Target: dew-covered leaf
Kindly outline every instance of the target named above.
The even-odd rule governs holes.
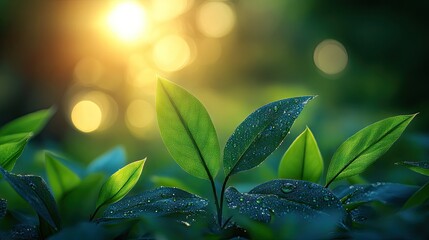
[[[253,219],[264,222],[269,222],[271,219],[271,215],[282,216],[289,214],[297,215],[309,220],[324,214],[336,214],[345,215],[345,212],[339,199],[329,190],[320,185],[306,181],[296,180],[272,180],[256,187],[248,193],[241,193],[233,187],[229,187],[226,191],[225,196],[227,204],[230,209],[237,209],[242,214]]]
[[[403,207],[404,208],[409,208],[418,206],[428,201],[429,199],[429,182],[428,182],[414,193],[405,203]]]
[[[117,239],[113,236],[112,236],[108,229],[99,224],[94,223],[90,222],[81,222],[77,224],[66,228],[65,228],[60,232],[50,237],[49,240],[77,240],[75,239],[84,240],[107,239]]]
[[[123,148],[119,146],[114,148],[96,159],[89,164],[87,168],[87,173],[90,174],[96,172],[102,172],[109,176],[111,175],[126,164],[126,157],[125,152]]]
[[[52,107],[51,109],[40,110],[36,112],[31,113],[18,118],[8,123],[0,128],[0,136],[21,133],[28,133],[32,132],[35,135],[40,132],[40,131],[46,124],[53,115],[55,111]]]
[[[155,216],[160,216],[179,213],[188,214],[203,211],[208,204],[207,200],[200,197],[177,188],[165,187],[161,187],[153,190],[146,191],[138,195],[125,198],[118,202],[110,205],[104,212],[102,219],[115,219],[138,218],[146,215]]]
[[[411,170],[424,175],[429,176],[429,161],[412,162],[408,161],[403,161],[405,162],[399,162],[394,164],[404,166]]]
[[[22,153],[25,147],[31,136],[31,133],[22,136],[22,138],[18,139],[14,142],[5,143],[0,145],[0,167],[1,167],[8,171],[11,171],[15,165],[16,161]]]
[[[224,169],[226,177],[240,172],[251,169],[257,166],[267,158],[282,142],[287,135],[295,120],[299,115],[308,101],[315,97],[310,96],[300,97],[285,99],[270,103],[261,107],[247,117],[235,130],[227,142],[224,151]]]
[[[132,189],[139,179],[146,159],[141,160],[133,162],[120,169],[108,178],[106,182],[101,187],[96,205],[97,209],[105,205],[116,202],[122,198]]]
[[[0,218],[2,218],[6,215],[7,209],[7,200],[0,198]]]
[[[310,181],[315,182],[319,181],[320,177],[322,174],[324,166],[322,157],[316,141],[310,129],[307,127],[295,140],[290,146],[282,158],[279,168],[279,178],[293,179]]]
[[[57,200],[60,199],[63,194],[69,191],[75,187],[80,183],[80,179],[78,175],[64,165],[58,160],[50,153],[46,153],[45,156],[46,170],[48,179],[54,195]]]
[[[341,186],[334,189],[333,191],[338,198],[342,199],[343,203],[349,208],[353,208],[360,205],[368,202],[377,201],[386,204],[396,205],[400,206],[419,188],[415,186],[393,183],[385,183],[377,182],[379,183],[357,185],[345,186]]]
[[[25,224],[18,224],[13,226],[11,230],[7,232],[0,231],[0,239],[9,240],[36,240],[40,239],[39,234],[39,232],[37,226],[33,225]]]
[[[415,116],[415,115],[403,115],[392,117],[379,121],[364,128],[346,140],[337,150],[332,157],[327,173],[326,182],[328,187],[333,181],[343,179],[361,173],[370,165],[386,152],[401,135],[404,130]]]
[[[8,172],[2,168],[0,168],[0,172],[3,176],[5,180],[9,183],[20,196],[29,203],[38,214],[41,217],[51,226],[55,229],[59,229],[60,225],[60,219],[55,201],[45,182],[42,178],[38,176],[28,175],[19,175]]]
[[[152,176],[150,179],[154,184],[157,187],[162,187],[160,186],[169,187],[174,187],[185,190],[185,191],[189,191],[189,186],[182,181],[178,179],[173,177],[159,176]]]
[[[156,107],[158,122],[162,138],[169,152],[181,168],[192,175],[204,179],[209,179],[216,176],[220,166],[220,148],[216,132],[210,117],[205,108],[200,101],[184,89],[177,85],[165,79],[158,78]]]

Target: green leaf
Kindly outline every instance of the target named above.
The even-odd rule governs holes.
[[[120,201],[109,206],[105,211],[101,219],[105,220],[110,219],[116,219],[139,218],[146,215],[153,216],[160,216],[179,213],[185,214],[203,211],[208,206],[208,201],[198,196],[176,188],[165,187],[161,187],[156,189],[147,191],[135,196],[125,198]]]
[[[57,230],[60,228],[60,219],[55,201],[45,182],[42,178],[38,176],[28,175],[18,175],[11,173],[0,167],[0,172],[3,176],[5,180],[9,183],[20,196],[29,203],[38,214],[42,218],[52,227]]]
[[[324,166],[323,160],[316,141],[310,129],[307,127],[295,140],[288,149],[284,155],[280,163],[279,170],[279,177],[282,178],[302,180],[317,182],[322,174]]]
[[[225,175],[228,176],[256,167],[270,155],[282,142],[289,132],[290,128],[309,100],[315,97],[309,96],[304,97],[300,97],[285,99],[270,103],[258,109],[247,117],[235,130],[227,142],[224,151],[224,167]]]
[[[256,187],[248,193],[239,193],[234,187],[230,187],[225,191],[225,196],[227,204],[230,209],[236,209],[242,214],[252,219],[268,223],[271,219],[271,215],[279,216],[283,216],[291,214],[307,219],[313,219],[328,214],[338,214],[345,217],[345,212],[339,199],[329,190],[318,184],[300,180],[272,180]]]
[[[0,136],[0,145],[7,143],[16,142],[17,142],[25,138],[32,133],[20,133],[18,134],[14,134],[2,136]]]
[[[429,200],[429,182],[428,182],[414,193],[405,203],[403,207],[403,208],[407,208],[416,207],[420,205],[421,205]]]
[[[64,165],[58,160],[50,153],[45,153],[45,159],[47,176],[54,195],[57,200],[61,198],[63,194],[69,191],[75,187],[80,183],[80,179],[78,175]]]
[[[88,174],[96,172],[102,172],[108,175],[109,176],[111,175],[126,164],[126,158],[124,149],[121,147],[115,147],[109,151],[99,157],[93,161],[91,163],[87,168],[87,172]]]
[[[24,149],[32,134],[30,132],[29,134],[25,134],[22,138],[14,142],[5,143],[0,145],[0,166],[8,171],[11,171],[15,165],[16,161],[22,153]]]
[[[6,215],[7,209],[7,200],[0,198],[0,219],[4,217]]]
[[[179,86],[165,79],[159,77],[157,89],[156,107],[158,122],[162,138],[169,152],[181,168],[192,175],[204,179],[215,178],[220,166],[220,149],[218,140],[214,126],[208,113],[200,101],[193,96],[188,92]]]
[[[429,161],[425,161],[415,162],[403,161],[405,162],[399,162],[394,164],[404,166],[411,170],[424,175],[429,176]]]
[[[402,115],[388,118],[375,123],[366,127],[355,134],[345,141],[337,150],[334,154],[330,163],[327,173],[326,182],[328,187],[333,181],[342,179],[362,173],[365,169],[386,152],[401,135],[407,126],[415,116],[416,114],[413,115]]]
[[[26,133],[31,132],[35,135],[39,133],[40,131],[46,124],[53,115],[55,111],[53,108],[42,110],[25,115],[12,121],[0,128],[0,136],[13,134],[20,133]]]
[[[98,199],[96,205],[97,209],[105,205],[113,203],[119,200],[125,196],[134,186],[137,182],[141,174],[146,159],[141,160],[133,162],[120,169],[108,178],[106,182],[102,186],[100,190]]]
[[[102,225],[90,222],[80,222],[75,225],[65,228],[60,232],[50,237],[49,240],[77,240],[75,239],[83,240],[106,239],[116,239],[115,236],[112,236],[112,230],[103,226]]]
[[[395,183],[383,183],[379,182],[372,184],[362,184],[347,186],[342,186],[335,189],[333,191],[338,198],[342,199],[343,203],[347,208],[352,209],[365,203],[376,201],[383,204],[387,204],[401,206],[418,188],[414,186],[407,185]]]
[[[188,184],[186,184],[180,180],[176,178],[163,176],[153,176],[149,179],[154,183],[155,186],[160,187],[162,186],[167,187],[174,187],[188,191],[190,191]]]

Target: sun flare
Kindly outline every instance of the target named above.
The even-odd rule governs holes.
[[[114,7],[108,16],[107,21],[110,30],[115,34],[122,40],[128,42],[137,40],[141,38],[147,28],[148,23],[145,9],[142,6],[135,2],[121,2],[114,6]]]

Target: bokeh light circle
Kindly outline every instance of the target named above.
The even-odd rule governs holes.
[[[343,71],[346,67],[348,63],[348,55],[346,50],[344,46],[339,42],[335,40],[331,39],[327,39],[318,44],[315,49],[313,59],[314,57],[314,62],[318,69],[327,74],[332,75],[337,74]]]

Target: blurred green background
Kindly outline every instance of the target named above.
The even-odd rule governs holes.
[[[214,121],[222,148],[237,125],[256,108],[274,100],[303,95],[319,95],[306,108],[295,124],[285,142],[261,167],[233,178],[242,189],[264,181],[276,178],[278,164],[282,155],[294,138],[308,126],[312,129],[327,166],[333,153],[342,142],[358,130],[374,122],[390,116],[420,112],[403,136],[386,155],[362,176],[372,181],[389,181],[418,184],[425,180],[417,174],[392,164],[398,161],[413,161],[428,160],[429,152],[429,99],[427,95],[427,64],[429,36],[427,29],[429,3],[424,1],[347,1],[249,0],[213,1],[191,0],[93,1],[14,1],[0,0],[0,125],[34,110],[56,106],[57,112],[44,131],[28,146],[15,171],[29,173],[43,173],[43,149],[50,149],[84,166],[101,154],[118,145],[124,146],[129,162],[148,157],[140,185],[144,190],[162,182],[158,176],[180,179],[192,190],[204,192],[205,181],[197,180],[180,170],[168,153],[159,135],[154,106],[155,98],[156,73],[183,86],[200,99],[207,108]]]

